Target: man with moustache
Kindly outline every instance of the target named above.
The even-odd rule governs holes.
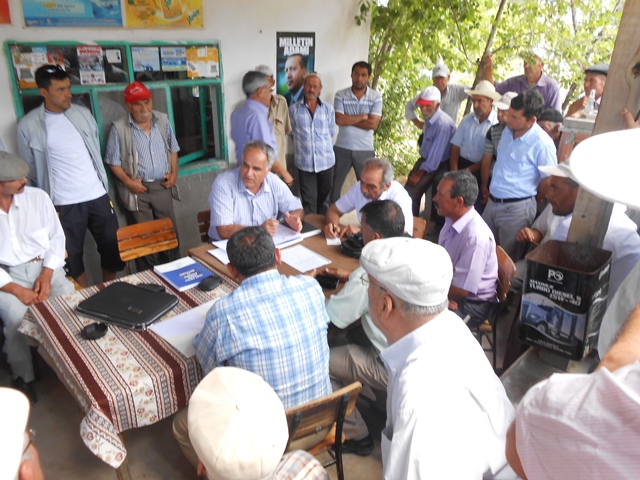
[[[120,202],[124,206],[128,224],[135,224],[162,218],[170,218],[177,230],[172,192],[176,184],[178,169],[178,143],[166,114],[153,110],[152,94],[143,83],[136,81],[127,86],[124,92],[125,104],[128,114],[113,123],[106,150],[105,161],[115,177]],[[177,248],[171,251],[141,258],[135,261],[139,271],[148,269],[155,265],[176,259],[180,255]]]
[[[314,213],[325,214],[333,181],[333,173],[335,162],[335,156],[332,143],[332,138],[337,132],[333,107],[319,98],[322,90],[322,81],[316,72],[310,72],[305,79],[304,88],[304,99],[290,106],[290,117],[294,142],[294,157],[299,179],[301,198],[305,214]]]
[[[331,203],[335,203],[340,196],[343,184],[352,166],[353,166],[357,179],[360,180],[365,161],[375,156],[373,140],[374,131],[378,126],[382,113],[382,96],[376,91],[367,86],[372,72],[370,63],[360,61],[353,64],[351,74],[352,86],[337,92],[334,103],[336,119],[336,124],[340,127],[334,148],[336,160],[331,198]]]
[[[306,60],[302,54],[293,54],[286,59],[285,66],[285,80],[288,90],[288,91],[284,96],[288,105],[290,105],[302,99],[304,91],[304,80],[307,73]]]
[[[593,107],[595,111],[599,110],[602,95],[604,90],[609,69],[609,65],[605,63],[591,66],[584,70],[585,76],[584,85],[584,95],[571,104],[567,111],[566,117],[578,118],[582,117],[584,110],[587,105],[591,90],[595,90],[595,101]]]
[[[12,385],[22,391],[35,403],[37,396],[31,384],[35,379],[30,349],[26,336],[18,331],[19,327],[28,307],[50,297],[72,293],[74,289],[73,284],[66,279],[63,268],[65,261],[65,236],[56,211],[49,197],[43,190],[26,186],[29,167],[20,157],[7,152],[0,152],[0,313],[4,326],[4,351],[13,374]]]

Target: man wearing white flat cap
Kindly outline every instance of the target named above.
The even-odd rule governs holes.
[[[450,141],[456,129],[454,121],[440,109],[441,97],[440,91],[434,86],[425,88],[416,103],[419,106],[424,119],[423,132],[423,138],[420,148],[420,157],[409,174],[405,187],[412,200],[413,216],[419,216],[419,212],[422,196],[437,179],[438,174],[446,170],[450,152]]]
[[[190,400],[188,419],[189,427],[189,437],[199,460],[197,472],[199,476],[214,480],[330,480],[322,465],[310,454],[300,449],[284,454],[289,435],[284,406],[272,388],[259,376],[246,370],[233,367],[218,367],[207,375],[196,388]]]
[[[371,241],[364,247],[360,261],[367,274],[361,280],[368,285],[369,309],[373,322],[387,338],[389,346],[381,355],[389,373],[386,428],[382,432],[383,479],[403,478],[408,480],[432,478],[478,479],[489,478],[508,469],[504,453],[506,431],[514,415],[513,408],[500,381],[495,374],[480,345],[460,318],[447,310],[448,294],[453,272],[450,258],[444,248],[424,240],[401,237]]]
[[[0,480],[43,480],[44,478],[40,464],[38,453],[33,443],[33,433],[26,431],[30,408],[29,401],[25,395],[18,391],[10,388],[0,388],[0,429]]]

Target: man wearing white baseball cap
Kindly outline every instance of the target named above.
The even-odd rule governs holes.
[[[44,480],[38,454],[33,443],[33,432],[27,432],[26,428],[30,409],[30,403],[26,396],[17,390],[9,388],[0,388],[0,429],[0,480]]]
[[[405,187],[412,200],[413,216],[419,216],[420,205],[422,196],[437,179],[438,174],[447,170],[450,151],[450,141],[456,129],[455,124],[451,118],[440,109],[441,95],[439,90],[433,85],[423,90],[417,102],[424,119],[423,132],[423,138],[420,148],[420,157],[409,174]]]
[[[509,430],[506,451],[510,465],[524,478],[594,478],[619,479],[636,478],[640,465],[637,447],[640,436],[637,420],[640,413],[640,309],[636,306],[640,301],[640,262],[632,271],[618,290],[605,314],[601,328],[598,351],[602,360],[594,374],[555,374],[531,388],[519,404],[514,422]],[[636,185],[640,170],[635,152],[640,139],[640,132],[631,130],[596,135],[580,143],[573,152],[571,158],[571,171],[575,179],[584,188],[609,201],[618,201],[635,208],[640,207],[640,192]]]
[[[460,318],[446,309],[453,271],[450,258],[444,248],[424,240],[401,237],[371,241],[364,247],[360,261],[367,274],[361,280],[368,285],[369,309],[373,322],[387,338],[389,346],[381,355],[389,374],[388,387],[387,424],[382,433],[383,478],[409,480],[431,478],[479,479],[490,478],[508,468],[504,454],[505,437],[508,426],[513,418],[513,408],[500,381],[495,374],[480,345]]]
[[[284,454],[289,435],[284,406],[274,391],[260,376],[246,370],[233,367],[218,367],[207,375],[196,388],[190,400],[188,418],[190,439],[199,459],[198,475],[213,480],[293,480],[297,479],[328,480],[329,476],[322,465],[309,453],[299,450]]]

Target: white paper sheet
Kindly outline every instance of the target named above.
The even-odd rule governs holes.
[[[208,251],[209,255],[210,254],[216,258],[225,265],[229,264],[229,259],[226,251],[220,248],[209,250]]]
[[[188,358],[195,355],[195,349],[192,343],[193,339],[203,328],[206,318],[206,314],[211,307],[219,298],[213,300],[181,314],[159,323],[154,324],[148,329],[152,330]]]
[[[340,237],[330,238],[327,237],[326,240],[327,245],[341,245],[341,241]]]
[[[227,244],[228,240],[219,240],[217,241],[212,241],[212,244],[218,248],[226,251]]]
[[[281,257],[283,262],[302,273],[330,264],[332,262],[324,257],[301,245],[296,245],[296,246],[285,249],[281,251]]]
[[[273,240],[276,247],[281,248],[285,248],[301,242],[305,238],[300,233],[296,233],[290,228],[284,225],[279,224],[275,235],[273,236]],[[212,241],[212,244],[217,247],[226,251],[228,240],[220,240],[216,241]]]

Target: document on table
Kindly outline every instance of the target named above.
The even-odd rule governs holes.
[[[301,245],[297,245],[286,249],[281,250],[281,258],[283,262],[289,265],[293,268],[303,273],[323,266],[331,263],[331,261],[324,257]]]
[[[220,248],[215,249],[207,250],[209,251],[207,252],[216,258],[225,265],[229,264],[229,259],[226,250],[225,250],[221,248]]]
[[[149,329],[153,331],[182,353],[187,358],[194,356],[196,352],[192,342],[194,338],[203,328],[206,318],[206,314],[211,307],[219,298],[213,300],[167,320],[152,325]]]
[[[341,245],[341,241],[340,237],[338,237],[330,238],[326,237],[326,241],[327,245],[333,246],[336,245]]]
[[[275,246],[282,249],[301,242],[304,238],[302,234],[297,233],[287,226],[279,224],[276,233],[273,237],[273,239]],[[218,240],[211,243],[218,248],[226,251],[227,247],[227,240]]]

